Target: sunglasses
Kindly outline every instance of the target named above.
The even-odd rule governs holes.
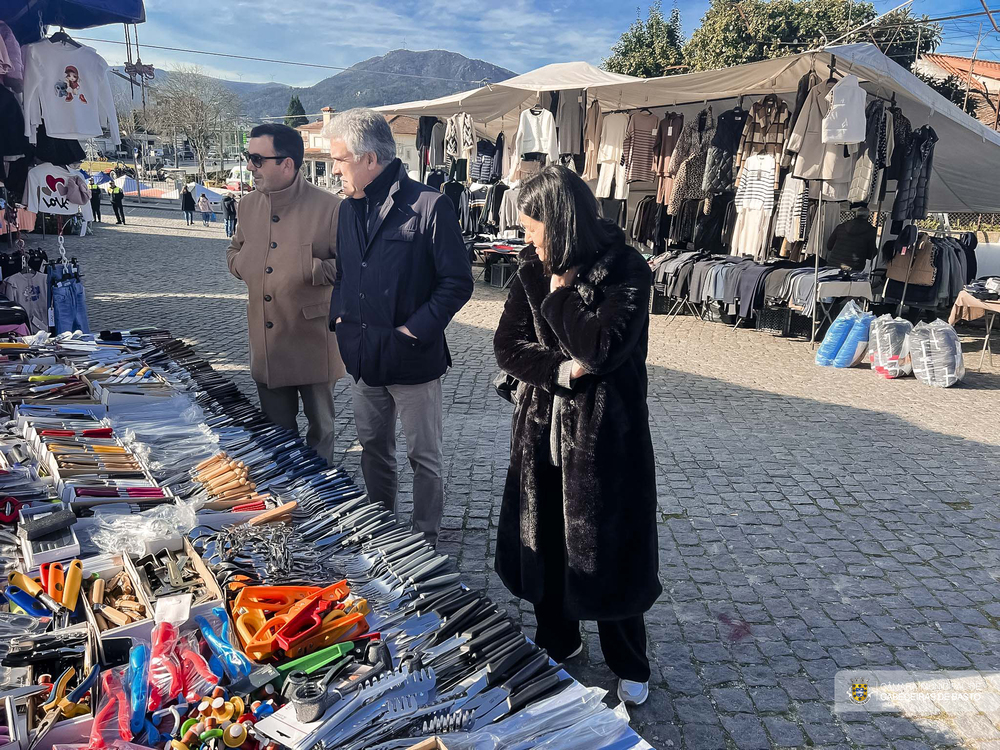
[[[283,156],[263,156],[255,153],[251,153],[247,151],[243,151],[242,154],[246,160],[257,168],[261,168],[265,160],[274,160],[277,162],[291,157]]]

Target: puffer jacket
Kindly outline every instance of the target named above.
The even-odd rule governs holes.
[[[717,120],[715,134],[708,151],[702,188],[706,194],[716,194],[735,191],[734,159],[748,114],[744,109],[738,107],[721,114]]]
[[[932,167],[934,147],[938,137],[931,126],[925,125],[913,132],[898,183],[896,196],[892,213],[892,220],[922,219],[927,217],[929,183]]]

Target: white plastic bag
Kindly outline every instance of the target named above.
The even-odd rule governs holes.
[[[960,340],[954,328],[943,320],[938,319],[929,324],[920,322],[908,335],[907,341],[914,374],[920,381],[933,387],[948,388],[963,380],[965,373],[964,361]]]
[[[869,346],[871,366],[874,371],[888,379],[892,379],[911,375],[912,369],[906,339],[907,335],[912,329],[912,324],[905,320],[887,314],[875,319],[871,326]]]

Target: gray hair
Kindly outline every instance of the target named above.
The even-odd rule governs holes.
[[[355,108],[336,115],[330,121],[323,131],[323,135],[331,140],[343,141],[357,161],[365,153],[375,154],[378,164],[387,164],[396,158],[396,144],[390,127],[385,117],[380,113],[368,108]]]

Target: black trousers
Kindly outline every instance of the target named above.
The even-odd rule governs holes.
[[[564,597],[566,558],[565,525],[563,515],[561,468],[551,467],[539,468],[539,498],[548,498],[540,507],[538,523],[541,537],[540,544],[544,570],[543,597],[534,607],[537,624],[535,642],[547,650],[554,660],[561,662],[581,644],[579,621],[566,617],[563,604]],[[597,621],[602,650],[607,666],[620,678],[640,682],[649,681],[650,669],[646,649],[646,633],[643,615],[622,619]]]
[[[112,205],[115,215],[117,221],[123,224],[125,223],[125,214],[123,204],[114,202],[113,201]]]
[[[94,215],[95,221],[101,221],[101,204],[99,200],[97,201],[91,201],[92,211]]]

